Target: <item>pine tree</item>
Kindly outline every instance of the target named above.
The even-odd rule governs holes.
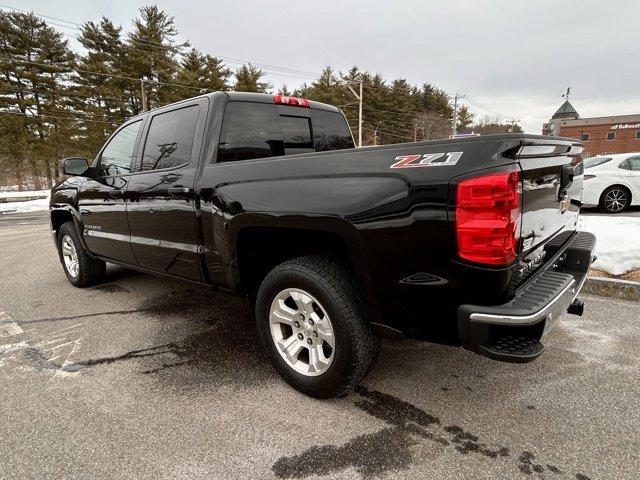
[[[309,98],[316,101],[335,105],[344,103],[345,89],[335,74],[331,67],[326,67],[322,72],[319,78],[312,83],[308,88],[305,93]]]
[[[235,73],[235,78],[234,91],[247,92],[269,93],[272,87],[269,83],[261,81],[265,74],[261,69],[250,64],[246,65],[242,65]]]
[[[457,131],[461,132],[464,131],[469,130],[472,126],[475,115],[474,113],[470,111],[466,105],[462,105],[458,110],[457,115]]]
[[[127,68],[130,72],[129,76],[146,80],[148,82],[146,86],[147,96],[150,108],[160,106],[169,103],[177,97],[192,96],[198,93],[197,89],[166,84],[173,83],[176,75],[180,68],[179,58],[188,46],[188,42],[176,43],[176,38],[178,34],[174,18],[154,5],[139,8],[139,17],[133,21],[134,30],[128,35],[127,47],[129,60]]]
[[[207,54],[203,54],[193,48],[186,53],[181,64],[181,69],[176,77],[176,83],[198,88],[199,90],[178,89],[179,98],[188,98],[198,93],[203,93],[215,91],[225,91],[230,89],[228,81],[232,74],[231,70],[227,68],[221,60]]]
[[[284,84],[278,90],[278,94],[280,95],[289,96],[293,95],[291,91],[290,92],[286,84]]]
[[[88,22],[83,25],[78,39],[85,49],[85,53],[77,59],[78,69],[73,78],[75,84],[73,88],[75,96],[74,107],[84,117],[92,121],[86,121],[83,127],[85,154],[92,157],[117,125],[140,111],[138,82],[110,75],[128,76],[128,51],[125,47],[121,34],[122,29],[103,17],[99,23]]]
[[[22,115],[26,138],[30,140],[30,155],[24,160],[32,176],[36,178],[43,174],[47,180],[47,185],[51,186],[58,172],[56,158],[62,150],[59,136],[50,135],[75,123],[73,112],[69,106],[68,89],[69,74],[73,66],[74,57],[62,35],[33,14],[0,12],[0,43],[3,47],[3,54],[0,58],[0,107],[14,115]]]

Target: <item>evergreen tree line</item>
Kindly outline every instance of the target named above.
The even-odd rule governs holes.
[[[89,21],[77,27],[77,34],[71,35],[61,32],[34,14],[0,10],[0,185],[16,185],[26,188],[50,187],[59,177],[58,160],[68,156],[93,157],[118,124],[142,111],[142,87],[152,108],[211,91],[228,91],[270,92],[298,96],[339,106],[344,112],[356,137],[358,122],[358,103],[348,86],[357,91],[360,78],[363,82],[363,138],[366,145],[404,142],[448,137],[452,128],[453,106],[446,92],[428,83],[418,87],[401,78],[388,82],[379,74],[361,71],[356,66],[342,74],[327,66],[316,79],[291,91],[285,86],[276,88],[265,80],[266,71],[253,64],[241,64],[234,71],[221,59],[177,40],[178,32],[174,18],[154,5],[141,7],[129,33],[104,16],[97,22]],[[509,129],[496,119],[474,122],[474,114],[463,105],[458,111],[458,131],[480,128],[489,134]],[[69,46],[68,36],[75,37],[84,49],[75,53]]]

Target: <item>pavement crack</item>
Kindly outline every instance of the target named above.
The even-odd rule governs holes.
[[[51,322],[93,317],[97,316],[110,315],[122,315],[144,311],[140,309],[133,309],[131,310],[118,310],[92,313],[70,316],[52,317],[48,317],[37,319],[26,320],[18,322],[20,326],[21,325],[33,324],[34,323]],[[0,321],[0,324],[5,323],[13,323],[6,321]]]
[[[174,343],[167,343],[167,344],[141,349],[128,351],[120,355],[110,356],[106,357],[92,358],[82,361],[74,363],[73,365],[77,365],[81,368],[99,365],[111,364],[116,362],[129,360],[139,358],[168,354],[173,354],[179,356],[183,356],[182,348],[178,345]]]

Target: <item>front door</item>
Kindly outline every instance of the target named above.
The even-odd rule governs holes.
[[[133,252],[140,266],[153,270],[195,280],[201,279],[198,257],[198,237],[196,227],[196,211],[194,189],[199,153],[206,114],[207,99],[200,99],[192,103],[161,110],[150,116],[143,134],[144,144],[141,160],[134,173],[130,177],[127,189],[127,206]]]
[[[136,263],[129,241],[129,230],[126,211],[125,196],[130,176],[130,169],[135,160],[135,154],[143,121],[139,119],[121,127],[110,139],[97,157],[95,164],[95,174],[83,182],[78,197],[78,204],[83,226],[83,236],[90,252],[100,256],[132,264]]]

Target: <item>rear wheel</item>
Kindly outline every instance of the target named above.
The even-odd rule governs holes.
[[[379,343],[365,318],[353,279],[344,266],[328,258],[309,256],[287,261],[274,268],[265,278],[258,292],[256,306],[256,319],[259,333],[274,367],[291,386],[308,395],[319,398],[329,398],[342,395],[357,385],[377,357]]]
[[[58,249],[62,265],[65,273],[69,281],[75,286],[80,287],[84,287],[92,285],[102,279],[106,270],[106,262],[91,258],[84,249],[78,236],[75,226],[72,222],[66,222],[60,228],[58,232]]]
[[[607,213],[620,213],[627,209],[630,203],[631,198],[630,193],[626,188],[619,186],[613,186],[608,188],[602,193],[600,201],[600,208]]]

